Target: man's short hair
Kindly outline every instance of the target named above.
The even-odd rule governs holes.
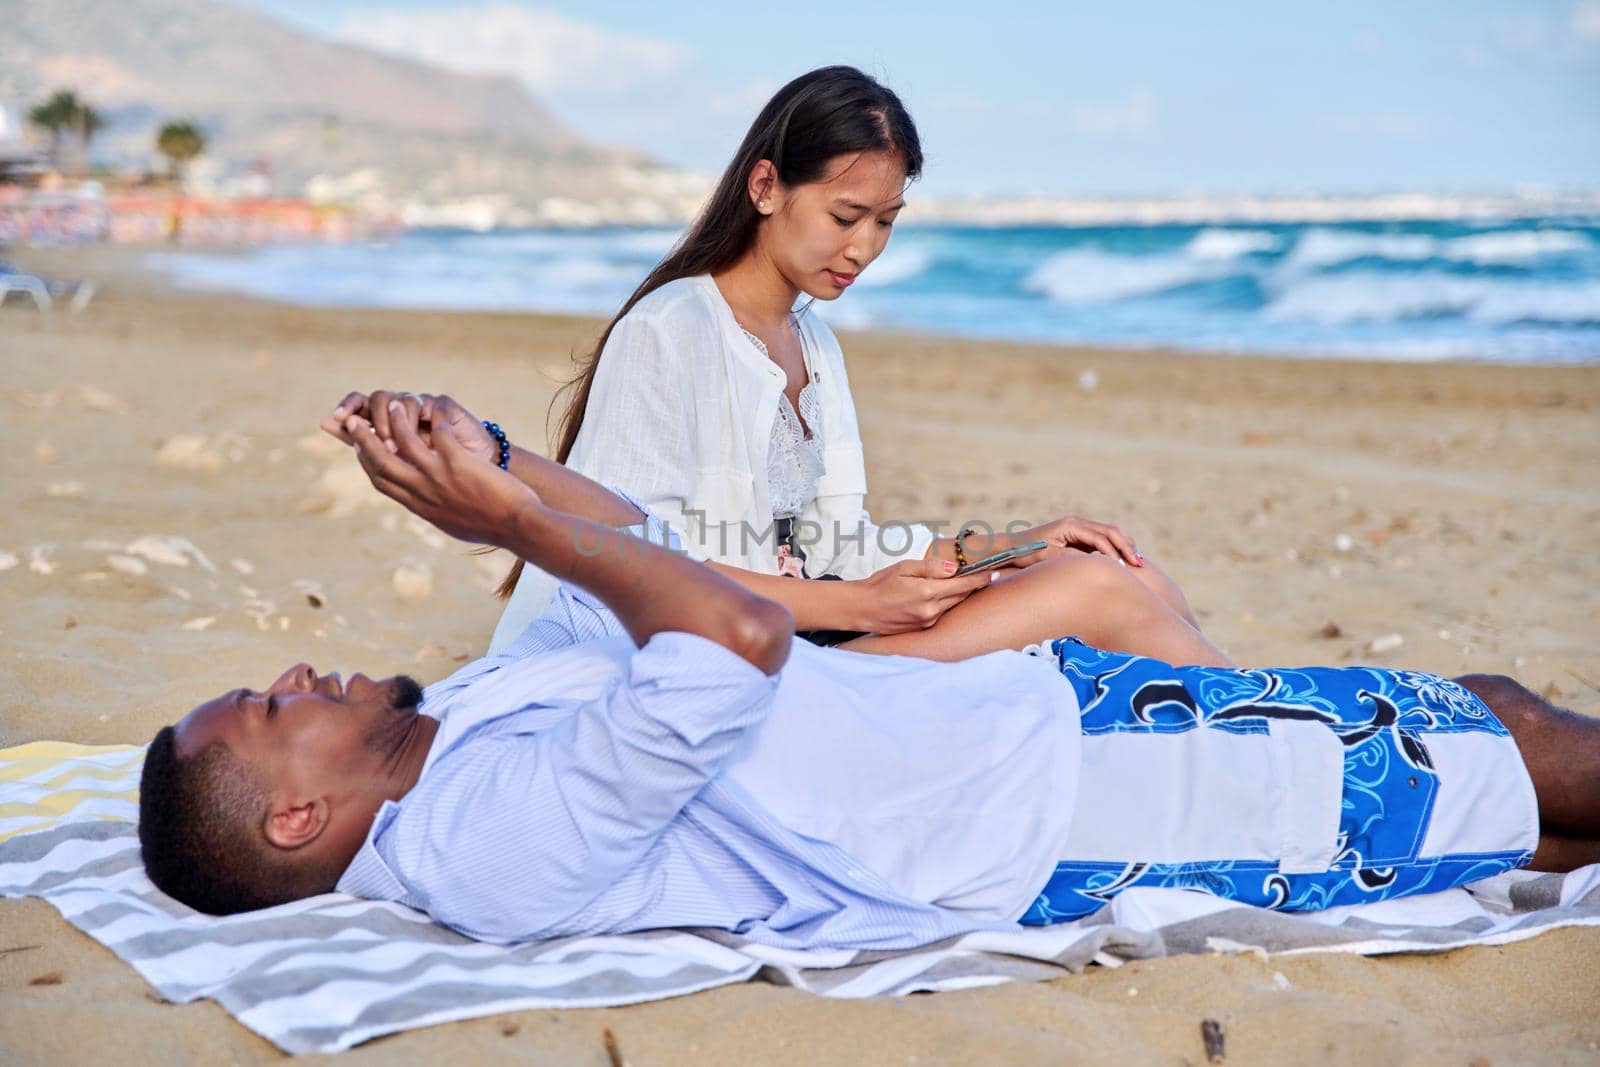
[[[186,757],[178,756],[173,726],[161,729],[147,750],[140,783],[139,838],[146,872],[159,889],[190,907],[217,916],[266,907],[293,899],[282,870],[276,867],[261,829],[268,803],[267,791],[244,763],[219,741]]]

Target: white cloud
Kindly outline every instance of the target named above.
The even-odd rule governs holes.
[[[1593,45],[1600,40],[1600,0],[1580,0],[1570,6],[1570,17],[1564,22],[1543,12],[1525,11],[1488,20],[1480,28],[1474,39],[1467,42],[1458,53],[1468,66],[1480,70],[1525,69],[1531,61],[1546,66],[1591,62]]]
[[[1079,132],[1091,134],[1119,134],[1144,132],[1154,125],[1158,112],[1156,97],[1147,90],[1137,90],[1122,101],[1082,103],[1074,106],[1071,112],[1072,124]]]
[[[1550,28],[1541,13],[1525,13],[1496,19],[1491,24],[1490,31],[1495,46],[1508,55],[1517,56],[1537,55],[1546,51],[1551,37]]]
[[[719,171],[778,82],[733,83],[718,79],[715,66],[702,62],[694,49],[675,41],[615,31],[546,9],[501,1],[467,6],[451,5],[410,10],[362,11],[346,16],[335,30],[341,39],[459,71],[512,76],[581,136],[593,141],[630,147],[671,163],[702,171]]]
[[[353,13],[341,20],[335,33],[343,39],[460,71],[510,75],[541,97],[561,99],[614,100],[635,96],[683,74],[693,60],[689,50],[673,42],[616,32],[548,10],[509,3],[488,3],[479,5]]]
[[[1600,3],[1595,0],[1586,0],[1575,5],[1572,16],[1571,25],[1572,31],[1580,38],[1592,39],[1600,38]]]

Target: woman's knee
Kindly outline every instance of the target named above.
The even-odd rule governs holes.
[[[1124,564],[1109,556],[1097,553],[1082,553],[1060,556],[1036,565],[1050,574],[1052,579],[1076,590],[1115,594],[1142,590],[1143,586]]]
[[[1148,563],[1143,567],[1131,567],[1114,557],[1099,553],[1076,553],[1059,557],[1040,565],[1056,568],[1058,579],[1078,589],[1114,599],[1124,599],[1133,604],[1149,604],[1151,596],[1181,615],[1186,615],[1187,604],[1181,589],[1174,580],[1156,565]]]
[[[1153,562],[1146,560],[1140,568],[1127,568],[1131,574],[1170,604],[1187,608],[1187,600],[1179,584],[1166,572]]]
[[[1059,635],[1076,635],[1098,647],[1144,655],[1183,665],[1233,666],[1231,660],[1207,641],[1199,630],[1139,577],[1112,557],[1097,554],[1059,557],[1028,569],[1049,568],[1047,581],[1058,583],[1059,594],[1050,596],[1057,617],[1051,620]]]
[[[1170,611],[1159,595],[1132,573],[1130,569],[1111,557],[1099,554],[1085,554],[1061,557],[1036,565],[1028,570],[1045,569],[1044,578],[1061,592],[1058,603],[1080,611],[1086,604],[1098,614],[1137,614],[1141,616],[1166,613]]]

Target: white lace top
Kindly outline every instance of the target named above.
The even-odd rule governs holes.
[[[780,392],[777,412],[772,429],[767,461],[770,503],[774,519],[797,517],[817,495],[818,484],[824,468],[822,459],[821,406],[812,384],[809,380],[800,390],[798,415],[786,392]],[[756,335],[745,329],[745,334],[764,356],[770,357],[767,347]]]
[[[748,340],[710,275],[698,275],[670,282],[646,296],[614,326],[597,369],[583,425],[568,460],[569,468],[602,484],[622,487],[673,529],[692,558],[709,559],[760,573],[777,573],[770,538],[757,535],[774,521],[766,491],[766,455],[777,397],[785,385],[783,372]],[[935,535],[926,525],[913,523],[875,524],[864,508],[867,481],[858,422],[842,351],[824,319],[807,313],[799,322],[820,418],[810,423],[824,459],[823,473],[800,518],[816,523],[821,538],[807,550],[806,574],[859,580],[903,559],[923,559]],[[549,607],[559,581],[531,564],[526,568],[496,630],[490,649],[500,653]]]

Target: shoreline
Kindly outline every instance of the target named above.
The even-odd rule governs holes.
[[[1073,512],[1120,524],[1183,585],[1209,633],[1247,665],[1379,663],[1456,675],[1472,669],[1511,673],[1585,715],[1600,709],[1600,367],[1328,361],[1012,344],[841,331],[861,421],[875,518],[1007,519]],[[0,392],[10,505],[0,517],[0,549],[17,560],[1,572],[10,683],[0,697],[0,746],[47,738],[92,743],[142,742],[213,691],[265,681],[301,657],[322,669],[404,672],[431,683],[483,651],[499,609],[486,592],[507,565],[419,528],[372,491],[344,448],[316,432],[316,421],[347,389],[388,386],[446,390],[527,445],[545,442],[545,410],[574,350],[593,338],[596,319],[504,313],[313,310],[221,294],[177,292],[127,258],[19,249],[19,266],[99,279],[102,290],[82,315],[0,308],[7,374]],[[1600,1034],[1592,1003],[1600,930],[1588,928],[1431,956],[1187,956],[1092,969],[1071,978],[893,1000],[835,1001],[756,983],[631,1008],[522,1012],[427,1028],[357,1047],[339,1063],[421,1063],[539,1053],[557,1065],[600,1062],[600,1030],[610,1027],[632,1062],[670,1064],[872,1062],[1201,1062],[1199,1019],[1226,1021],[1229,1063],[1540,1063],[1592,1059]],[[69,927],[48,904],[0,902],[7,944],[40,947],[0,956],[0,1058],[32,1063],[213,1061],[278,1063],[282,1056],[211,1003],[157,1005],[133,970]],[[148,556],[131,550],[143,538],[168,539]],[[1365,651],[1395,633],[1398,651]],[[400,566],[429,580],[395,583]]]
[[[1436,272],[1481,257],[1570,254],[1600,246],[1600,237],[1557,232],[1448,237],[1335,234],[1313,228],[1292,235],[1202,230],[1177,248],[1142,252],[1097,250],[1095,243],[1027,253],[1039,257],[1025,277],[981,272],[960,284],[942,254],[915,243],[904,246],[907,260],[888,262],[878,287],[815,311],[840,333],[863,332],[915,342],[947,338],[985,345],[1014,345],[1124,353],[1177,353],[1234,358],[1405,364],[1461,363],[1521,367],[1600,367],[1600,332],[1583,321],[1579,303],[1590,298],[1574,281],[1492,277],[1483,264],[1464,275]],[[645,270],[629,230],[619,244],[557,241],[528,230],[541,252],[516,251],[524,234],[431,236],[418,230],[399,243],[204,245],[138,244],[53,247],[23,251],[46,274],[88,273],[81,263],[152,291],[222,294],[309,310],[603,316],[622,298],[617,271]],[[1331,262],[1365,254],[1417,261],[1392,277],[1366,269],[1325,273]],[[1210,310],[1183,306],[1185,287],[1250,289],[1256,296],[1196,297]],[[966,297],[959,286],[970,283],[989,296]],[[1415,258],[1429,246],[1445,265]],[[1094,263],[1111,272],[1111,282],[1096,281]],[[1091,295],[1081,302],[1070,294],[1081,282]],[[904,292],[892,283],[921,278]],[[1295,266],[1303,249],[1310,264]]]
[[[542,310],[433,307],[394,307],[366,304],[307,304],[228,288],[185,285],[145,261],[150,257],[196,254],[224,258],[245,256],[264,246],[235,245],[186,247],[163,244],[127,243],[13,247],[6,252],[16,267],[50,277],[92,278],[103,290],[109,283],[114,293],[183,300],[233,300],[245,304],[332,315],[500,316],[592,324],[596,337],[606,321],[603,315]],[[884,343],[934,344],[945,343],[998,348],[1004,351],[1079,356],[1240,361],[1288,364],[1331,364],[1369,370],[1391,367],[1464,366],[1539,371],[1600,370],[1600,360],[1516,360],[1466,356],[1423,357],[1371,356],[1305,351],[1230,349],[1018,339],[976,334],[882,327],[857,328],[833,325],[841,339],[872,338]]]

